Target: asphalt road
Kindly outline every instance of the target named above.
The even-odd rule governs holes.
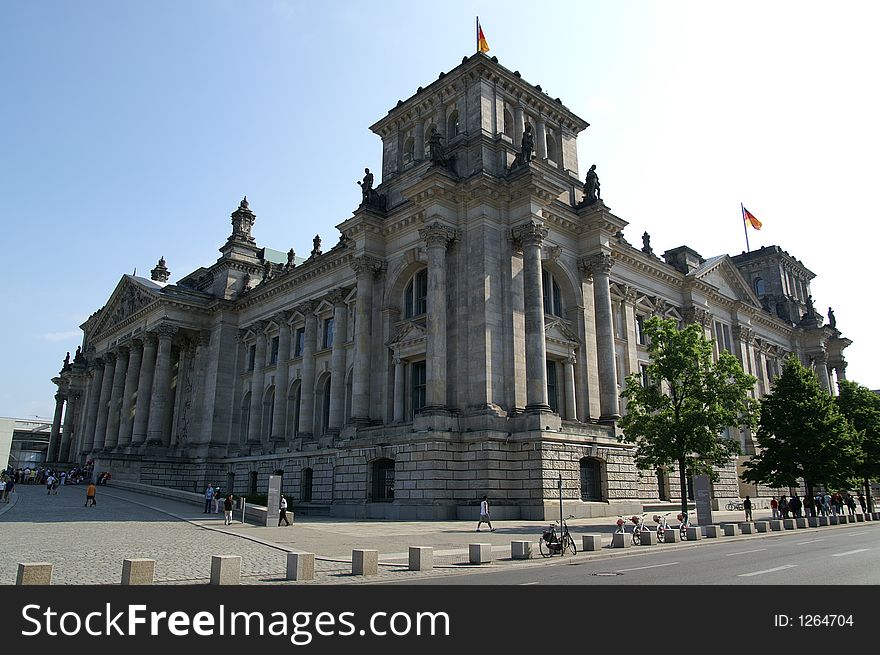
[[[412,581],[415,584],[498,585],[655,585],[682,584],[709,585],[880,585],[880,521],[821,529],[804,529],[776,534],[703,540],[698,544],[681,543],[677,547],[644,553],[649,547],[633,547],[631,554],[587,560],[557,558],[557,564],[526,568],[508,567],[444,579],[440,578]]]

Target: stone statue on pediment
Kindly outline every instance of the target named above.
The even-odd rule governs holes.
[[[313,240],[313,248],[310,254],[311,258],[312,257],[318,256],[322,254],[321,245],[321,239],[320,235],[316,235]]]
[[[829,307],[827,317],[828,315],[829,325],[832,329],[836,329],[836,318],[833,311],[831,307]]]
[[[383,210],[385,209],[385,196],[378,193],[373,187],[374,181],[374,177],[369,168],[365,168],[365,174],[362,180],[357,182],[362,191],[362,197],[361,206],[369,206]],[[312,254],[314,256],[314,250]]]
[[[642,237],[643,244],[642,251],[649,255],[653,255],[653,251],[650,242],[650,235],[645,231]]]
[[[292,247],[287,254],[287,267],[292,269],[295,265],[295,253]]]
[[[596,172],[596,165],[593,164],[586,175],[586,177],[583,189],[584,195],[584,204],[590,204],[601,199],[599,178]]]

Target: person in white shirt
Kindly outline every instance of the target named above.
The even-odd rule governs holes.
[[[46,480],[47,495],[52,493],[53,487],[56,481],[56,479],[53,475],[49,475],[49,476]]]
[[[286,498],[282,495],[280,499],[279,515],[279,519],[278,526],[281,526],[282,520],[288,527],[290,524],[286,515],[287,507],[287,503]]]
[[[483,499],[480,505],[480,518],[476,530],[478,532],[480,532],[480,527],[484,522],[488,524],[490,531],[494,531],[495,530],[492,526],[490,519],[490,513],[488,501],[487,496],[483,496]]]

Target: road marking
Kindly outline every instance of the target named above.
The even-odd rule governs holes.
[[[727,554],[724,556],[732,556],[753,553],[767,550],[767,548],[759,548],[757,549],[749,550],[736,552]]]
[[[617,569],[616,572],[625,572],[639,570],[648,569],[680,564],[680,562],[670,562],[672,563],[667,563],[637,567],[630,568],[626,569]]]
[[[771,573],[783,570],[796,567],[798,565],[782,565],[784,566],[777,567],[770,569],[759,571],[743,574],[739,574],[738,577],[749,577],[764,574]]]
[[[797,543],[796,545],[803,545],[818,542],[826,540],[823,538],[818,538],[820,539],[815,539],[798,542]]]
[[[540,582],[536,582],[538,581],[534,582],[520,583],[520,586],[524,586],[535,585],[540,584]]]
[[[846,533],[846,536],[856,536],[860,535],[869,534],[869,532],[865,531],[860,531],[862,532],[850,533]]]
[[[832,556],[837,557],[849,555],[867,551],[868,550],[870,549],[866,548],[861,548],[863,549],[858,549],[841,553],[832,554]]]

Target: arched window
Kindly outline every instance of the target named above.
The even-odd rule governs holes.
[[[404,318],[410,318],[424,314],[427,312],[427,296],[428,276],[427,269],[423,269],[414,275],[407,285],[405,292],[404,305]]]
[[[451,139],[458,135],[460,126],[459,123],[459,113],[457,109],[452,111],[447,120],[447,139]]]
[[[418,146],[422,148],[422,153],[423,158],[428,157],[430,153],[430,150],[428,138],[437,127],[433,122],[429,125],[425,127],[424,133],[425,137],[422,143]]]
[[[509,109],[505,107],[503,114],[503,133],[512,139],[514,139],[514,119],[512,114]]]
[[[248,475],[248,493],[251,495],[256,495],[258,492],[258,475],[256,471],[251,471]]]
[[[322,404],[321,409],[321,429],[322,433],[326,433],[329,428],[330,402],[331,376],[328,375],[325,380],[322,386],[321,399]]]
[[[307,468],[302,470],[300,497],[302,502],[312,502],[313,473],[313,468]]]
[[[561,292],[560,288],[552,274],[543,268],[542,272],[544,313],[547,315],[563,316],[563,311]]]
[[[266,391],[263,402],[263,410],[262,425],[264,429],[263,438],[267,439],[271,436],[273,428],[275,397],[275,387],[273,386]]]
[[[228,472],[226,476],[226,483],[225,490],[227,495],[234,493],[235,489],[235,472]]]
[[[603,464],[601,460],[594,458],[581,458],[580,465],[581,499],[585,501],[603,501],[602,484],[602,476]]]
[[[244,395],[241,403],[240,424],[240,443],[245,443],[248,435],[250,415],[250,405],[251,393],[249,392]]]
[[[755,294],[759,297],[766,295],[766,285],[763,279],[759,277],[754,280],[754,288]]]
[[[547,159],[558,164],[559,161],[558,156],[558,147],[555,135],[551,130],[547,130],[546,135],[546,145]]]
[[[394,460],[386,458],[376,460],[373,464],[372,469],[373,476],[372,495],[373,502],[391,502],[394,498],[394,492],[395,464]]]
[[[410,164],[414,159],[415,142],[414,138],[411,136],[406,139],[403,148],[403,158],[404,164]]]
[[[301,383],[298,381],[294,381],[291,386],[288,396],[287,413],[287,430],[286,434],[294,437],[298,435],[299,427],[301,393]]]

